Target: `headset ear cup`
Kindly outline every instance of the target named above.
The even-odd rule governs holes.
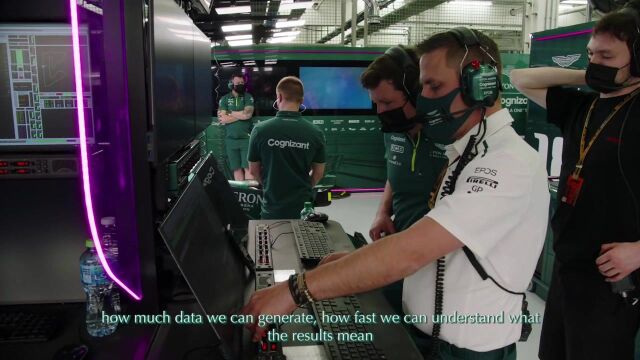
[[[472,79],[471,73],[474,71],[470,69],[467,67],[463,68],[461,75],[460,93],[463,101],[466,105],[470,107],[476,105],[476,101],[472,97],[470,94],[472,88],[470,83]]]
[[[228,85],[229,86],[227,86],[229,90],[232,90],[233,88],[233,84],[232,80],[229,80]]]

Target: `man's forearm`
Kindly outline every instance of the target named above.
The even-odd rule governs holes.
[[[513,69],[510,73],[510,79],[512,83],[516,88],[521,89],[525,88],[532,89],[544,89],[555,86],[570,85],[579,86],[585,84],[585,70],[577,70],[563,69],[551,67],[539,67],[541,68]]]
[[[359,249],[340,259],[321,266],[307,273],[306,278],[309,290],[316,300],[320,300],[370,291],[411,275],[419,269],[440,257],[464,245],[433,220],[427,217],[420,220],[407,230],[400,233],[391,235]]]
[[[392,216],[392,189],[389,181],[387,181],[384,190],[382,198],[377,211],[377,215],[383,215]]]
[[[250,173],[253,177],[258,183],[262,184],[261,169],[259,168],[251,168],[250,166]]]
[[[318,172],[312,171],[311,178],[311,186],[314,187],[316,186],[321,179],[322,177],[322,175],[317,173]]]
[[[241,111],[233,111],[232,113],[231,111],[231,116],[238,120],[247,120],[251,119],[251,115],[247,115],[245,112]]]

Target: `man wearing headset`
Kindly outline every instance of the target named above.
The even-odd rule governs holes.
[[[248,180],[252,178],[248,170],[247,151],[249,144],[249,136],[252,125],[252,117],[254,109],[254,100],[251,94],[246,92],[244,78],[242,74],[234,74],[228,84],[228,86],[231,91],[220,99],[217,115],[220,123],[225,125],[225,146],[230,167],[234,175],[234,180]]]
[[[305,273],[291,276],[289,280],[255,293],[242,312],[257,317],[261,314],[289,314],[298,305],[312,301],[365,292],[404,278],[403,305],[406,314],[443,314],[434,318],[445,323],[433,326],[433,322],[413,324],[417,344],[427,358],[433,359],[435,354],[445,359],[515,359],[515,345],[524,328],[520,323],[508,321],[510,317],[521,315],[525,303],[522,295],[530,281],[543,245],[548,215],[549,197],[545,164],[535,150],[523,141],[511,127],[512,118],[507,110],[501,108],[499,97],[500,58],[497,44],[481,33],[464,28],[458,28],[435,35],[418,45],[422,91],[417,103],[417,112],[425,117],[425,129],[435,141],[447,144],[446,154],[450,164],[443,173],[443,182],[433,198],[434,206],[429,213],[406,230],[386,237]],[[257,340],[265,330],[252,325]]]
[[[441,170],[446,163],[446,158],[440,144],[436,144],[430,140],[417,116],[415,105],[420,90],[418,60],[414,50],[399,46],[391,48],[383,55],[374,60],[361,75],[361,85],[368,90],[371,100],[375,103],[382,130],[384,134],[385,156],[387,163],[387,179],[383,195],[369,233],[372,240],[376,241],[383,237],[406,229],[425,215],[428,211],[428,199]],[[396,312],[401,313],[402,280],[385,288],[384,293]]]
[[[586,71],[551,68],[512,70],[511,82],[523,93],[547,110],[548,121],[558,126],[562,131],[564,140],[559,192],[561,199],[553,219],[555,260],[554,271],[546,306],[539,353],[541,359],[633,359],[635,338],[640,322],[640,308],[633,304],[636,293],[621,291],[637,286],[637,270],[640,266],[640,218],[638,206],[640,191],[640,121],[640,37],[637,9],[627,8],[604,16],[596,25],[587,47],[589,63]],[[586,84],[598,93],[586,92],[560,86],[581,86]]]

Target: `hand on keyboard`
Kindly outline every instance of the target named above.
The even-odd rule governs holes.
[[[344,251],[346,252],[338,252],[329,254],[322,258],[318,265],[322,265],[331,262],[335,261],[349,254],[349,252]]]
[[[287,281],[275,285],[258,291],[253,294],[247,304],[241,310],[242,314],[248,315],[252,315],[255,321],[253,324],[247,325],[247,328],[254,333],[253,340],[257,343],[267,332],[267,327],[259,327],[257,323],[259,319],[260,315],[266,314],[273,315],[283,315],[290,314],[297,308],[289,290]]]

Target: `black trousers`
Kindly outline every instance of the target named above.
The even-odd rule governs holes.
[[[603,359],[630,360],[634,359],[634,347],[640,321],[640,306],[630,306],[618,295],[611,291],[610,286],[594,266],[574,267],[570,269],[564,269],[556,263],[546,305],[539,351],[539,357],[543,360],[599,360]]]

